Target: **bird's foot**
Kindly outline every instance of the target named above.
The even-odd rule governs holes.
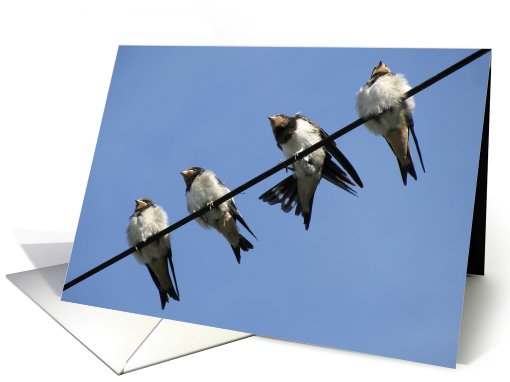
[[[293,169],[288,166],[285,166],[284,168],[286,173],[290,170],[291,170]],[[280,164],[284,161],[280,160],[279,159],[278,164]]]
[[[212,210],[214,207],[214,202],[210,201],[212,202],[208,202],[207,205],[206,205],[209,210]]]

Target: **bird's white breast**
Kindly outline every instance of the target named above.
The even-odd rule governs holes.
[[[219,182],[214,174],[210,171],[206,171],[202,174],[197,176],[193,182],[188,192],[186,192],[186,198],[188,211],[191,213],[202,208],[210,202],[215,200],[229,192],[230,190]],[[226,203],[222,203],[218,208],[210,211],[203,215],[203,219],[198,219],[199,223],[206,228],[210,228],[209,226],[212,222],[211,220],[218,220],[222,211],[226,211],[228,208]]]
[[[378,114],[387,109],[393,108],[393,112],[387,113],[378,120],[371,120],[366,123],[367,128],[375,134],[384,135],[390,129],[394,128],[396,124],[400,110],[404,106],[400,101],[403,94],[411,89],[407,81],[404,76],[400,74],[394,75],[385,75],[381,77],[370,87],[366,85],[361,88],[357,95],[357,109],[360,116],[365,117]],[[412,97],[405,100],[405,105],[410,111],[414,110],[415,104]]]
[[[321,139],[319,132],[316,127],[304,120],[298,118],[296,122],[296,129],[290,138],[281,146],[286,158],[289,158],[301,151],[320,141]],[[313,152],[301,160],[294,163],[295,172],[297,176],[310,176],[315,174],[321,168],[322,168],[325,156],[324,149],[321,148]]]
[[[164,210],[157,206],[154,208],[149,208],[144,211],[138,216],[134,215],[130,218],[130,222],[128,228],[128,242],[133,246],[145,240],[151,236],[159,232],[168,226],[168,219]],[[135,253],[137,259],[147,264],[153,259],[162,257],[166,255],[168,251],[168,239],[169,235],[166,235],[167,239],[152,243],[144,247],[140,252]]]

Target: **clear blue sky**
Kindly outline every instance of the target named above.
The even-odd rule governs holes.
[[[365,185],[356,198],[323,180],[317,190],[309,232],[304,230],[301,218],[259,201],[258,196],[288,175],[282,171],[235,198],[238,208],[260,241],[248,237],[256,247],[237,264],[229,244],[215,231],[206,231],[194,221],[172,233],[172,245],[182,301],[171,301],[162,312],[157,291],[147,270],[131,256],[64,292],[63,300],[231,329],[274,337],[454,367],[460,324],[484,104],[490,55],[485,56],[416,96],[415,125],[427,172],[423,175],[414,146],[410,147],[418,175],[417,183],[411,177],[404,188],[395,158],[383,138],[372,134],[363,126],[336,141],[357,170]],[[232,189],[284,159],[274,140],[267,117],[278,113],[293,114],[299,111],[330,133],[358,118],[355,109],[355,95],[380,59],[394,71],[405,74],[412,87],[467,55],[474,50],[161,47],[124,46],[119,49],[67,277],[68,281],[128,248],[126,228],[137,198],[148,197],[166,209],[171,223],[187,215],[181,170],[195,165],[211,169]]]

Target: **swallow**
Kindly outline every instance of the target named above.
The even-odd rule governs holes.
[[[177,283],[174,272],[172,258],[172,254],[169,235],[168,234],[156,241],[149,244],[142,248],[136,249],[135,256],[137,259],[147,266],[152,279],[158,289],[161,303],[161,307],[163,310],[170,297],[179,302],[179,295]],[[131,216],[127,231],[128,242],[131,246],[135,246],[146,239],[168,227],[168,220],[167,215],[163,208],[155,204],[149,199],[139,199],[134,202],[136,202],[135,211]],[[175,282],[175,289],[171,279],[168,266],[170,263]]]
[[[397,160],[404,185],[407,185],[407,173],[417,180],[417,176],[409,148],[409,131],[412,134],[423,171],[425,170],[421,152],[415,132],[412,113],[415,107],[415,103],[412,97],[402,101],[401,96],[411,89],[404,75],[392,73],[389,67],[380,61],[378,65],[374,67],[369,81],[357,92],[357,109],[360,117],[374,117],[365,123],[366,127],[372,132],[385,138]]]
[[[240,222],[249,232],[255,239],[256,237],[247,224],[241,215],[233,199],[232,198],[197,218],[198,223],[206,229],[213,228],[223,235],[230,245],[235,255],[237,262],[240,263],[241,259],[241,250],[248,252],[253,246],[240,232],[236,222]],[[216,175],[212,171],[197,167],[192,167],[179,173],[183,176],[186,187],[185,193],[188,211],[192,213],[206,206],[211,202],[230,192],[230,191]]]
[[[292,166],[293,174],[282,181],[260,196],[259,199],[272,205],[281,203],[281,209],[287,213],[295,207],[295,216],[303,215],[305,230],[309,229],[315,192],[322,177],[342,189],[355,195],[353,180],[362,189],[363,184],[355,169],[333,141],[318,149],[296,162]],[[320,126],[298,113],[294,116],[279,114],[268,117],[278,148],[283,151],[286,158],[291,158],[297,153],[329,136]],[[333,158],[341,165],[334,163]]]

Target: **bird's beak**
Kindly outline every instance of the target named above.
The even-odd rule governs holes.
[[[137,210],[146,206],[148,204],[141,200],[135,200],[136,206],[136,210]]]
[[[275,117],[277,116],[269,116],[268,118],[270,122],[272,128],[274,129],[276,124],[276,119]]]
[[[373,77],[379,74],[386,74],[391,72],[390,68],[387,66],[381,61],[380,61],[376,68],[374,70],[372,74],[372,78]]]
[[[191,175],[193,171],[190,169],[186,169],[188,170],[185,170],[179,173],[184,177],[182,178],[186,179]]]

